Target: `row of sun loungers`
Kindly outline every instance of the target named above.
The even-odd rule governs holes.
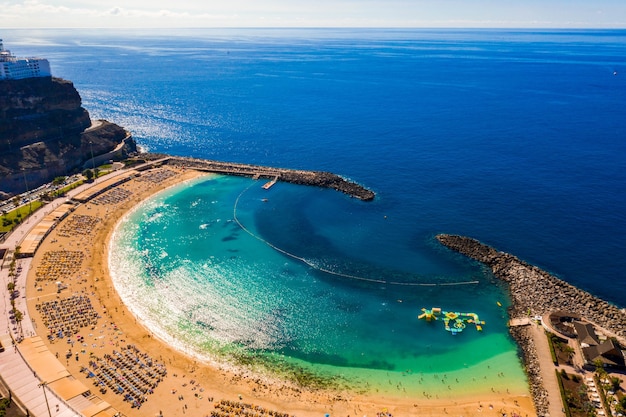
[[[222,400],[214,405],[215,410],[210,413],[211,417],[233,417],[238,416],[245,417],[293,417],[286,413],[270,410],[264,408],[256,405],[236,401]]]
[[[71,334],[76,334],[80,328],[96,326],[99,316],[91,304],[89,297],[82,295],[75,295],[67,298],[39,303],[35,306],[41,315],[44,324],[50,331],[50,338],[58,337],[62,338]]]
[[[100,220],[98,217],[85,215],[73,215],[68,219],[64,221],[61,228],[57,229],[60,236],[68,237],[78,235],[90,235],[97,224]]]
[[[124,395],[124,400],[130,402],[132,406],[139,408],[147,399],[147,394],[152,394],[157,386],[167,374],[166,366],[155,361],[146,354],[141,352],[133,345],[128,345],[120,351],[114,350],[112,355],[105,354],[103,358],[92,355],[89,364],[89,368],[83,368],[82,372],[86,373],[88,378],[94,378],[94,385],[99,386],[101,391],[106,392],[107,388],[120,395]]]
[[[92,203],[98,205],[112,205],[120,203],[128,199],[132,196],[132,192],[124,188],[117,187],[91,200]]]
[[[85,256],[82,251],[75,251],[61,250],[59,251],[51,251],[44,253],[43,258],[36,270],[36,280],[41,280],[60,281],[71,277],[79,271]]]
[[[147,181],[155,183],[160,183],[176,175],[176,172],[168,169],[157,169],[146,173],[141,175],[141,176],[136,178],[136,181],[142,182]]]

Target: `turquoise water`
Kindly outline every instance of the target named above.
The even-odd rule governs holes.
[[[626,243],[626,118],[622,117],[626,94],[626,30],[503,30],[319,29],[59,30],[5,29],[2,34],[6,45],[19,55],[48,57],[54,75],[73,81],[93,119],[104,118],[126,127],[144,149],[178,155],[301,169],[325,170],[349,177],[374,189],[379,197],[375,206],[344,206],[354,215],[347,224],[328,220],[317,233],[344,233],[346,238],[339,247],[353,255],[404,271],[453,275],[451,267],[432,252],[430,237],[436,233],[454,233],[473,237],[548,270],[568,282],[622,307],[626,298]],[[362,240],[358,233],[369,233],[377,239]],[[367,228],[352,227],[356,220]],[[289,236],[279,236],[287,244]]]
[[[352,388],[374,388],[395,391],[399,382],[410,392],[436,382],[429,392],[450,393],[446,385],[433,375],[448,374],[454,384],[478,377],[485,382],[504,370],[511,389],[523,389],[524,379],[513,342],[508,338],[504,310],[496,305],[497,300],[507,303],[501,287],[486,273],[432,243],[432,261],[423,265],[420,259],[407,260],[404,265],[393,266],[383,257],[364,260],[363,248],[380,245],[386,238],[374,234],[362,220],[376,203],[362,203],[333,191],[280,183],[268,191],[261,189],[262,182],[236,177],[212,177],[175,187],[142,204],[121,222],[112,243],[110,266],[115,285],[126,305],[160,337],[184,351],[208,360],[237,365],[243,354],[282,374],[298,369],[325,378],[341,379]],[[445,331],[443,322],[428,323],[417,319],[421,308],[435,305],[451,311],[476,312],[486,324],[482,333],[470,326],[457,336]]]
[[[378,198],[365,204],[331,191],[279,184],[266,193],[246,179],[222,178],[163,195],[134,212],[118,231],[112,264],[124,301],[158,334],[180,348],[222,361],[251,351],[264,359],[302,366],[319,373],[342,375],[358,384],[408,380],[421,393],[417,369],[433,377],[459,368],[459,382],[469,370],[477,375],[500,366],[513,381],[524,381],[497,301],[506,302],[502,287],[476,265],[441,248],[432,238],[438,232],[471,236],[553,273],[568,282],[623,307],[625,298],[626,168],[626,118],[622,117],[626,94],[626,30],[515,30],[221,29],[161,31],[115,30],[13,30],[3,30],[3,40],[19,55],[48,57],[54,74],[73,81],[93,119],[104,118],[126,127],[144,149],[178,155],[300,169],[324,170],[347,176],[375,190]],[[416,320],[422,306],[477,312],[487,323],[482,334],[470,329],[454,338],[438,324]],[[258,239],[243,231],[234,221],[233,206],[242,192],[237,217]],[[476,280],[478,284],[451,286],[414,286]],[[486,383],[498,378],[493,372],[477,379]],[[273,250],[265,241],[292,254],[298,258]]]

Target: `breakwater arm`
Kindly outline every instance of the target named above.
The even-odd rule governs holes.
[[[320,171],[313,171],[278,168],[255,165],[225,162],[192,158],[174,157],[169,157],[165,162],[169,164],[177,165],[204,171],[230,175],[246,176],[256,178],[276,179],[280,181],[303,185],[307,185],[333,189],[341,192],[363,201],[372,201],[375,197],[375,193],[356,183],[332,173]]]
[[[615,335],[623,338],[626,334],[626,314],[613,305],[567,283],[535,266],[529,264],[510,254],[499,251],[472,238],[455,235],[441,234],[436,237],[438,241],[448,248],[484,264],[490,268],[495,276],[508,284],[512,303],[509,312],[510,318],[521,318],[530,315],[543,315],[552,311],[564,311],[577,313]],[[549,415],[550,401],[540,370],[540,362],[532,331],[527,326],[509,327],[510,334],[516,341],[521,350],[537,415],[542,416]]]
[[[437,236],[438,241],[447,247],[466,256],[485,264],[490,267],[496,277],[508,283],[513,304],[509,311],[511,318],[523,317],[529,315],[541,315],[553,311],[566,311],[576,313],[610,331],[618,336],[626,337],[626,314],[615,306],[550,274],[535,266],[529,264],[510,254],[499,251],[472,238],[455,235],[442,234]]]

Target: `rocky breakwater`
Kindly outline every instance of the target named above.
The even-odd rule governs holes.
[[[333,189],[341,192],[363,201],[372,201],[375,197],[375,193],[356,183],[332,173],[320,171],[294,170],[294,169],[277,168],[255,165],[223,162],[190,158],[184,158],[172,157],[166,162],[168,163],[206,171],[230,175],[237,175],[274,180],[296,184],[314,186]]]
[[[92,122],[88,112],[82,106],[82,101],[78,92],[70,81],[52,77],[43,77],[14,80],[0,80],[0,191],[11,193],[20,193],[27,187],[31,189],[51,180],[56,176],[66,175],[82,168],[85,161],[94,156],[110,152],[123,143],[122,157],[136,151],[136,146],[129,133],[119,126],[105,121]]]
[[[436,237],[443,245],[490,267],[496,277],[508,283],[513,304],[509,310],[509,314],[513,318],[531,315],[543,315],[548,312],[559,311],[564,311],[576,313],[606,329],[618,336],[626,337],[626,314],[615,306],[558,278],[553,275],[510,254],[501,252],[474,239],[466,237],[453,235],[440,235]]]
[[[442,234],[437,236],[438,241],[447,247],[468,257],[484,264],[490,268],[495,276],[508,284],[512,303],[509,312],[510,318],[521,318],[530,315],[542,315],[554,311],[563,311],[577,313],[586,319],[599,325],[609,332],[619,337],[626,337],[626,314],[615,306],[567,283],[535,266],[529,264],[510,254],[499,251],[472,238],[455,235]],[[525,327],[511,327],[510,332],[522,350],[524,360],[532,394],[538,415],[546,415],[548,411],[547,394],[541,379],[536,350],[532,337]]]

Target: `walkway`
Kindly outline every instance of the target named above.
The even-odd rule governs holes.
[[[547,391],[549,404],[549,413],[550,417],[565,417],[562,404],[560,389],[557,378],[555,368],[550,351],[546,334],[542,326],[530,325],[530,330],[537,353],[540,368],[540,372],[544,387]]]
[[[12,340],[20,340],[25,337],[29,337],[35,334],[26,304],[26,278],[33,258],[24,258],[17,260],[18,271],[16,285],[19,295],[15,300],[16,308],[24,314],[20,329],[15,323],[11,322],[9,314],[11,309],[10,296],[6,289],[9,282],[9,267],[5,264],[0,272],[0,342],[6,351],[0,353],[0,375],[14,396],[23,404],[30,414],[36,417],[49,417],[48,409],[42,389],[39,385],[41,381],[35,375],[20,353],[18,348],[12,345]],[[18,226],[8,237],[2,246],[12,250],[18,246],[31,229],[40,222],[42,218],[63,203],[65,199],[59,198],[41,208],[26,221]],[[80,415],[73,411],[46,386],[46,392],[51,412],[56,416],[76,416]],[[90,184],[76,188],[76,190],[87,188]]]
[[[11,340],[20,340],[36,335],[26,304],[26,279],[31,266],[32,258],[18,259],[17,264],[19,272],[16,279],[16,288],[19,292],[19,296],[15,300],[16,308],[24,314],[20,329],[10,318],[11,305],[9,292],[5,290],[9,282],[9,266],[7,261],[0,270],[0,342],[6,351],[0,353],[0,378],[7,385],[13,396],[18,398],[20,403],[24,405],[31,415],[35,417],[50,417],[53,413],[54,417],[78,416],[82,415],[73,410],[50,389],[46,387],[46,394],[50,409],[50,414],[40,385],[42,381],[37,377],[20,352],[19,346],[14,346]],[[110,173],[92,183],[86,183],[68,192],[66,198],[58,198],[42,207],[17,227],[6,239],[0,248],[6,248],[12,251],[21,244],[26,235],[47,215],[76,195],[99,183],[104,179],[109,179],[124,174],[127,170],[118,170]],[[147,162],[145,165],[159,164],[162,160]],[[86,404],[80,404],[79,410]],[[98,409],[98,404],[93,407]]]
[[[41,381],[34,376],[33,372],[26,362],[17,348],[12,346],[10,337],[5,335],[0,338],[0,341],[5,348],[5,352],[0,352],[0,374],[4,382],[10,389],[13,397],[17,398],[21,404],[23,404],[31,415],[37,417],[48,417],[52,414],[56,417],[67,417],[80,416],[75,411],[68,407],[66,403],[58,398],[48,387],[45,387],[45,396],[41,385]]]

